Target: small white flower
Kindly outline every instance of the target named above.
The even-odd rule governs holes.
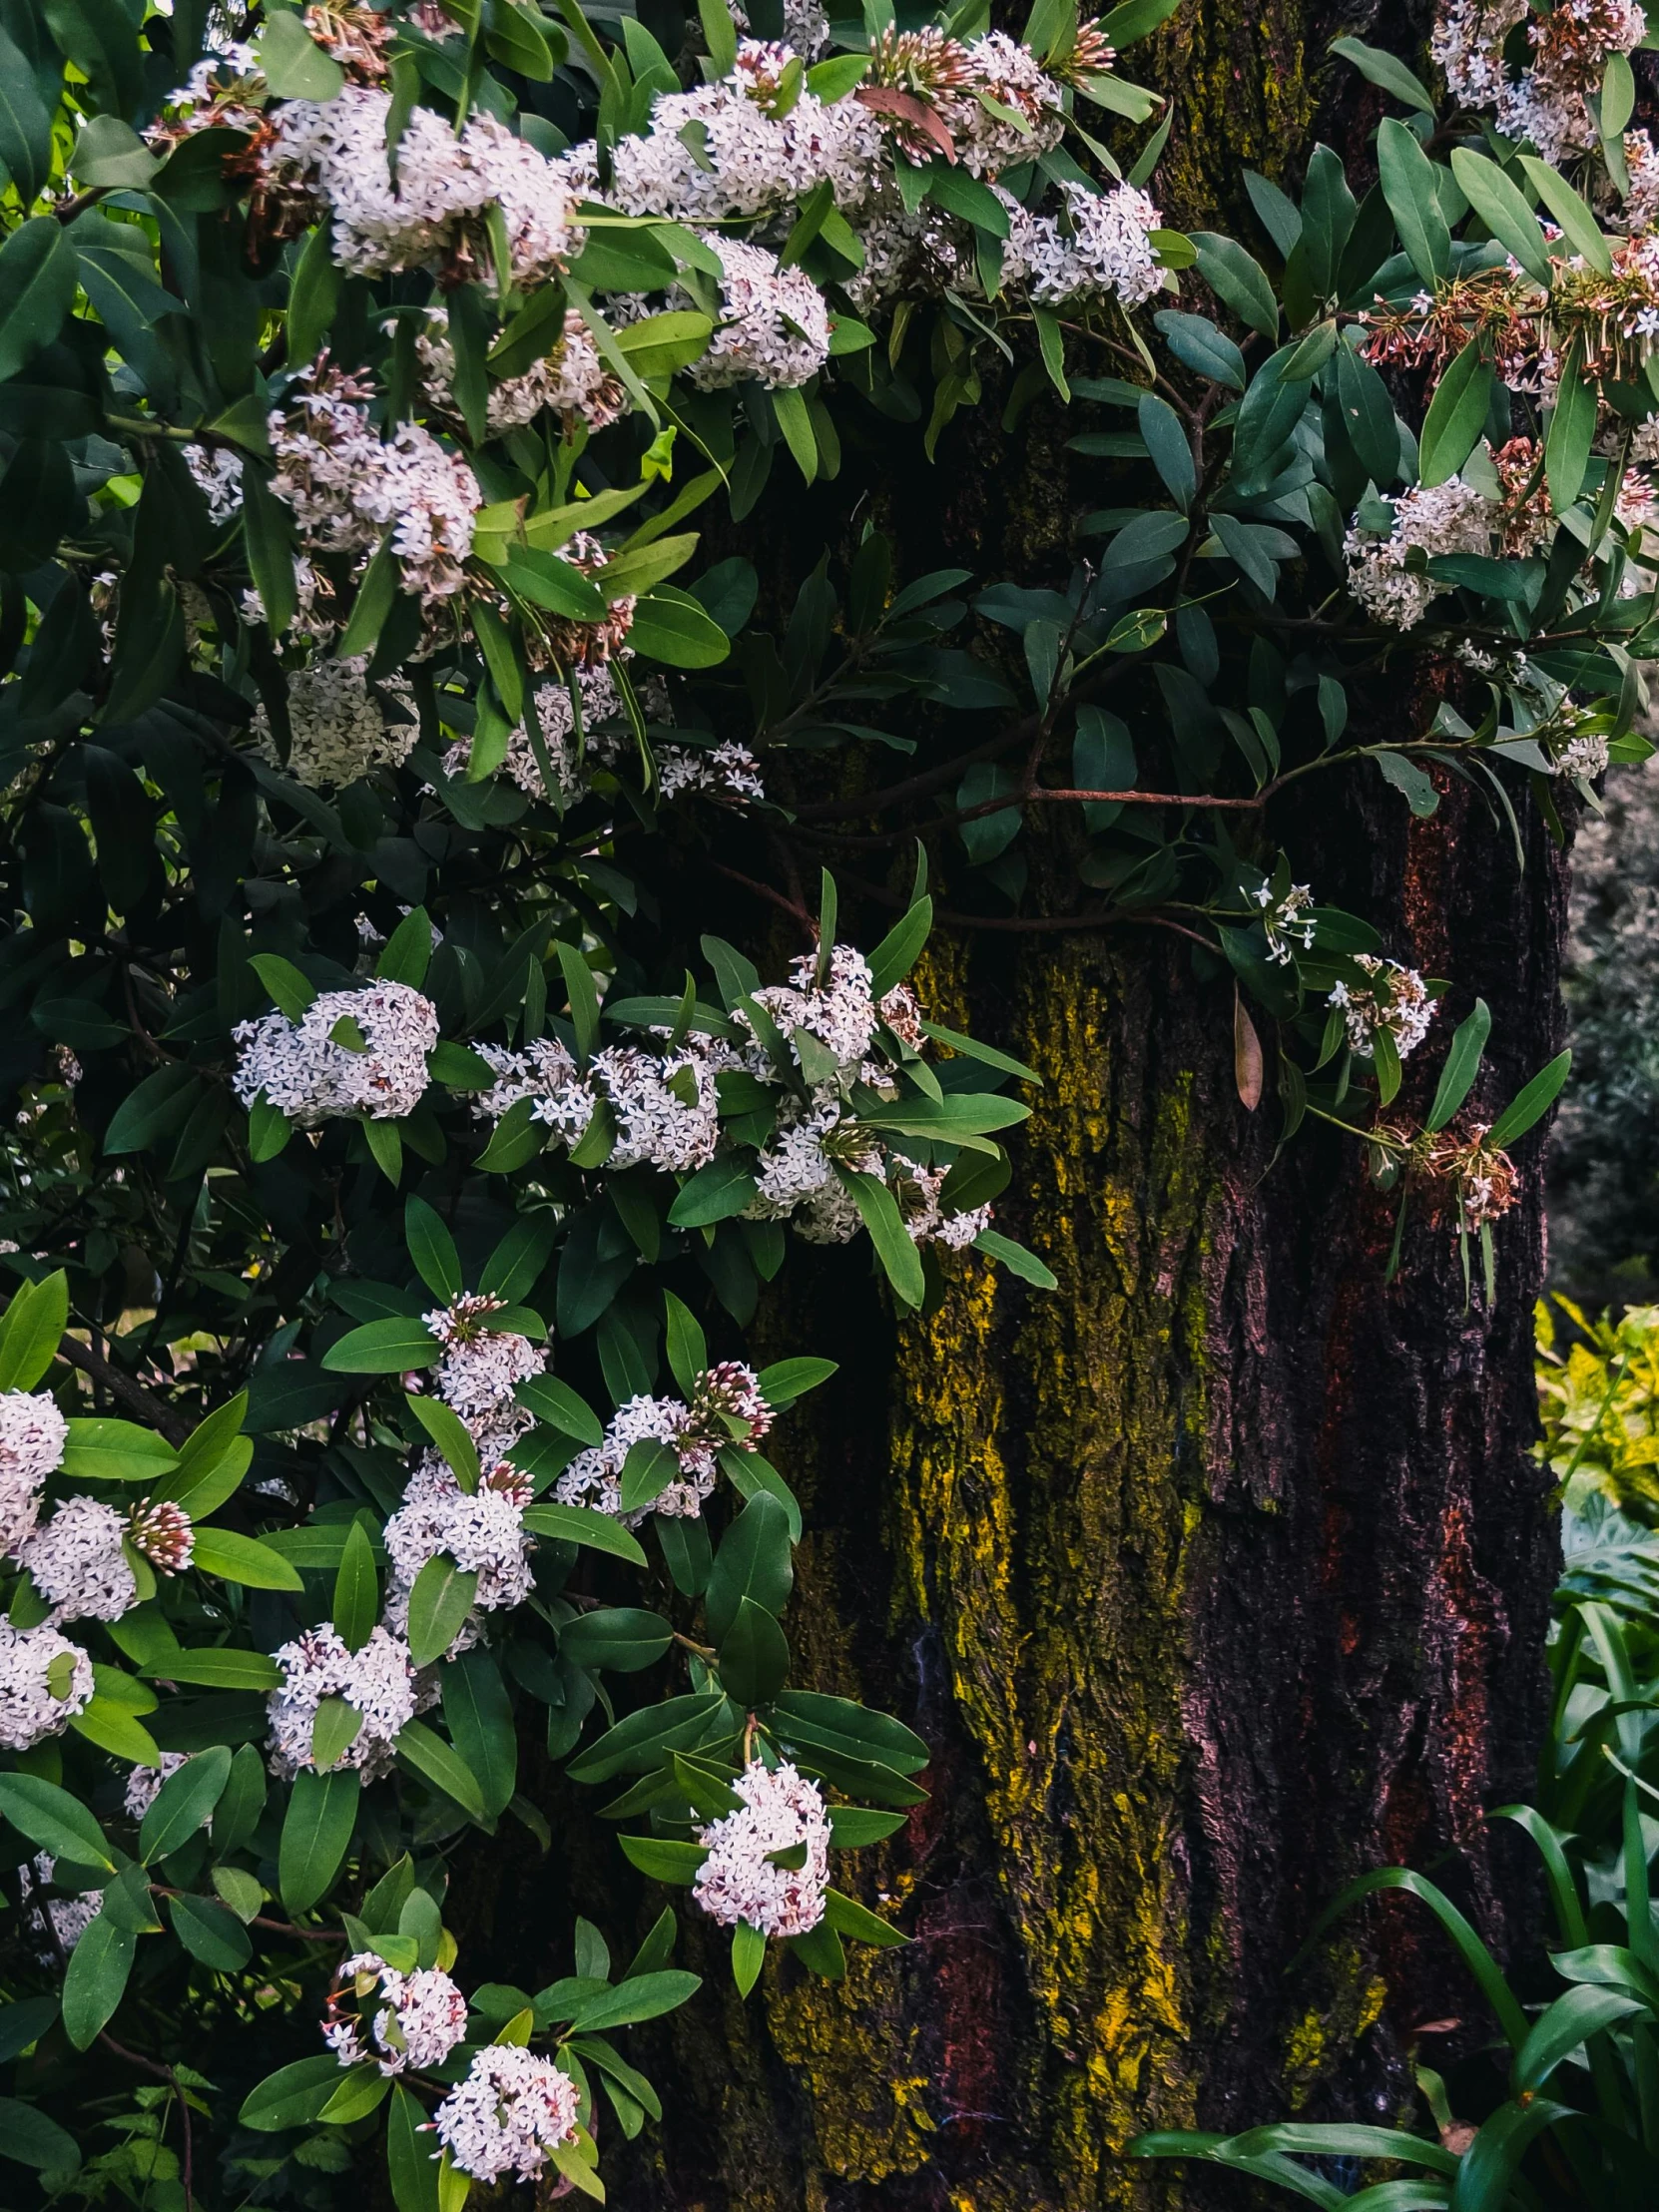
[[[1328,1003],[1343,1010],[1348,1043],[1353,1052],[1371,1054],[1379,1030],[1386,1030],[1393,1038],[1399,1058],[1405,1059],[1425,1037],[1435,1010],[1435,1002],[1429,999],[1420,973],[1395,961],[1369,954],[1357,954],[1356,962],[1373,980],[1368,988],[1353,988],[1340,979],[1330,994]]]
[[[411,2067],[418,2071],[441,2065],[465,2034],[467,2002],[450,1975],[438,1968],[419,1969],[404,1975],[370,1950],[345,1957],[336,1971],[335,1984],[329,1996],[322,2035],[342,2067],[373,2057],[383,2075],[394,2076]],[[360,2009],[354,2014],[342,2008],[353,1997]]]
[[[575,2082],[551,2060],[520,2045],[489,2045],[476,2053],[466,2079],[446,2094],[435,2115],[436,2134],[460,2172],[491,2183],[509,2171],[525,2182],[537,2178],[553,2149],[576,2139],[579,2101]]]
[[[790,1763],[773,1770],[755,1760],[732,1785],[743,1806],[700,1830],[696,1839],[710,1851],[696,1878],[693,1897],[702,1909],[723,1926],[745,1922],[770,1936],[785,1937],[809,1933],[823,1918],[828,1880],[829,1821],[822,1792]],[[791,1853],[805,1844],[807,1857],[799,1869],[773,1864],[776,1853]]]
[[[92,1663],[87,1653],[47,1624],[22,1631],[0,1621],[0,1750],[23,1751],[43,1740],[62,1734],[72,1717],[84,1710],[95,1690]]]
[[[325,1624],[304,1631],[274,1654],[285,1678],[269,1699],[271,1766],[278,1776],[289,1777],[299,1771],[315,1771],[310,1740],[317,1710],[324,1698],[336,1697],[355,1707],[362,1717],[355,1737],[336,1762],[337,1768],[361,1771],[365,1781],[376,1780],[391,1768],[396,1737],[414,1714],[416,1701],[414,1672],[406,1644],[378,1626],[359,1650],[352,1652],[333,1628]]]
[[[118,1620],[138,1602],[137,1581],[123,1549],[128,1530],[127,1517],[96,1498],[76,1494],[62,1501],[21,1550],[20,1561],[52,1608],[52,1624],[81,1619]]]
[[[233,1032],[240,1049],[234,1082],[239,1097],[250,1106],[263,1091],[269,1102],[301,1127],[317,1126],[331,1117],[363,1114],[374,1119],[400,1118],[413,1111],[428,1085],[426,1057],[438,1040],[438,1016],[432,1003],[408,985],[376,980],[363,989],[320,993],[295,1024],[279,1011],[237,1025]],[[367,1049],[356,1050],[331,1035],[342,1020],[353,1022]]]
[[[14,1557],[35,1529],[42,1488],[48,1476],[62,1463],[67,1436],[67,1420],[48,1392],[0,1391],[0,1553]]]

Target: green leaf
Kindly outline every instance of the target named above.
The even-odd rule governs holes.
[[[755,1196],[758,1187],[753,1176],[734,1157],[719,1158],[698,1169],[682,1186],[667,1215],[671,1226],[681,1228],[706,1226],[740,1215]]]
[[[1451,151],[1450,165],[1458,186],[1488,230],[1538,283],[1548,287],[1553,277],[1546,242],[1531,206],[1508,176],[1489,158],[1463,146]]]
[[[1511,2192],[1516,2173],[1530,2143],[1542,2130],[1579,2117],[1571,2108],[1540,2097],[1526,2105],[1507,2101],[1488,2117],[1463,2156],[1450,2202],[1453,2212],[1498,2212],[1515,2201]]]
[[[668,1647],[673,1635],[670,1623],[657,1614],[640,1608],[603,1608],[581,1614],[564,1625],[560,1633],[561,1653],[578,1666],[633,1673],[655,1662]]]
[[[410,1195],[405,1204],[405,1238],[416,1272],[440,1302],[449,1306],[461,1295],[464,1286],[460,1263],[452,1235],[434,1209],[418,1196]]]
[[[922,1306],[926,1285],[918,1250],[905,1229],[897,1203],[887,1186],[872,1174],[836,1167],[836,1174],[853,1199],[883,1269],[898,1298],[913,1309]]]
[[[262,1653],[220,1647],[185,1650],[144,1670],[152,1677],[197,1686],[265,1692],[279,1687],[283,1676],[274,1660]]]
[[[886,996],[909,972],[924,946],[931,931],[933,914],[932,900],[924,895],[914,901],[868,956],[872,991],[877,1001]]]
[[[209,1823],[231,1779],[233,1756],[229,1747],[215,1746],[194,1756],[166,1780],[142,1819],[139,1842],[140,1857],[147,1867],[178,1850]]]
[[[683,1394],[689,1399],[695,1395],[699,1379],[709,1367],[708,1347],[703,1330],[687,1306],[672,1292],[664,1292],[667,1327],[667,1346],[670,1369]]]
[[[1609,246],[1593,213],[1557,169],[1531,156],[1521,155],[1518,160],[1526,177],[1565,236],[1565,243],[1594,270],[1603,275],[1611,274],[1612,265]]]
[[[22,1836],[39,1849],[78,1866],[96,1868],[113,1875],[117,1865],[100,1825],[77,1798],[53,1783],[31,1774],[0,1774],[0,1813]]]
[[[492,1817],[504,1811],[514,1795],[517,1778],[517,1747],[512,1704],[497,1661],[490,1651],[474,1648],[444,1667],[442,1679],[442,1710],[455,1749],[477,1781],[484,1809]]]
[[[1450,1937],[1512,2047],[1518,2051],[1525,2043],[1531,2025],[1492,1955],[1467,1920],[1433,1884],[1410,1870],[1395,1867],[1377,1870],[1350,1884],[1319,1917],[1309,1942],[1315,1941],[1331,1923],[1363,1898],[1379,1892],[1400,1891],[1424,1903]]]
[[[425,1666],[447,1655],[474,1605],[478,1579],[477,1572],[461,1570],[451,1557],[440,1553],[427,1560],[420,1570],[411,1589],[408,1612],[408,1640],[411,1658],[416,1666]]]
[[[278,1850],[278,1887],[284,1907],[294,1916],[309,1910],[327,1893],[345,1860],[355,1825],[360,1794],[360,1778],[354,1770],[321,1774],[303,1770],[294,1777],[280,1835]],[[282,2123],[248,2120],[245,2106],[245,2123],[257,2126]]]
[[[665,583],[638,601],[628,643],[643,657],[673,668],[700,669],[716,665],[728,659],[732,647],[726,634],[695,598]]]
[[[860,1848],[883,1840],[904,1826],[904,1814],[837,1805],[830,1809],[830,1843],[836,1849]]]
[[[1568,1049],[1556,1056],[1525,1085],[1488,1131],[1487,1143],[1496,1150],[1506,1148],[1532,1127],[1553,1102],[1563,1085],[1570,1070],[1572,1054]]]
[[[762,1395],[777,1409],[792,1402],[809,1390],[819,1386],[838,1371],[838,1363],[810,1357],[797,1357],[777,1363],[762,1370],[757,1379]]]
[[[280,955],[262,953],[250,956],[249,962],[280,1012],[289,1020],[298,1023],[317,995],[315,987],[299,969]]]
[[[64,1982],[62,2005],[63,2026],[74,2049],[87,2050],[114,2015],[124,1995],[136,1952],[137,1934],[117,1926],[102,1911],[84,1932],[71,1954]]]
[[[13,184],[23,207],[28,207],[43,190],[51,174],[52,118],[27,57],[0,25],[0,172]]]
[[[772,1702],[788,1679],[790,1655],[787,1639],[773,1615],[746,1595],[739,1598],[732,1621],[719,1643],[719,1668],[723,1686],[736,1702],[752,1709]]]
[[[160,1768],[160,1750],[127,1701],[101,1692],[95,1695],[82,1710],[69,1716],[69,1727],[90,1742],[129,1764]]]
[[[1434,486],[1449,480],[1462,466],[1478,440],[1484,426],[1496,375],[1490,363],[1481,357],[1479,337],[1471,339],[1448,365],[1434,391],[1424,421],[1420,444],[1419,475],[1424,486]]]
[[[794,1585],[789,1517],[777,1499],[762,1491],[745,1505],[722,1538],[705,1594],[705,1608],[711,1636],[719,1644],[731,1629],[742,1601],[748,1597],[776,1617],[781,1615]]]
[[[71,2174],[81,2167],[81,2153],[75,2138],[44,2112],[15,2098],[0,2098],[0,2157],[37,2170]],[[0,81],[0,107],[4,101],[4,83]],[[0,71],[6,68],[4,57],[0,57]],[[5,140],[0,133],[0,150]]]
[[[257,1589],[299,1590],[304,1586],[297,1572],[276,1549],[259,1539],[216,1527],[197,1527],[193,1562],[196,1568],[230,1582]]]
[[[262,2132],[282,2131],[314,2122],[338,2085],[341,2071],[335,2054],[328,2052],[295,2061],[269,2075],[248,2094],[238,2116],[241,2125]]]
[[[256,49],[260,64],[274,97],[324,103],[334,100],[345,83],[342,67],[311,40],[298,13],[281,12],[269,15],[260,33]]]
[[[732,1947],[732,1965],[734,1980],[741,1997],[747,1997],[758,1979],[766,1956],[766,1937],[763,1932],[746,1921],[739,1921],[734,1928]]]
[[[669,1446],[653,1438],[643,1438],[630,1447],[622,1470],[619,1492],[619,1507],[625,1514],[637,1511],[653,1503],[679,1474],[679,1459]]]
[[[1428,284],[1447,274],[1450,266],[1450,235],[1437,199],[1434,166],[1413,132],[1396,118],[1387,117],[1380,124],[1377,143],[1381,187],[1407,256],[1420,278]]]
[[[387,2118],[386,2149],[388,2180],[397,2212],[438,2212],[438,2162],[432,2157],[424,2107],[401,2082],[393,2082]]]
[[[319,1772],[326,1773],[338,1768],[344,1755],[361,1731],[363,1716],[359,1709],[341,1696],[325,1696],[319,1700],[313,1718],[309,1748],[310,1759]]]
[[[648,1564],[647,1557],[636,1537],[612,1517],[593,1508],[538,1502],[525,1509],[522,1523],[528,1531],[557,1540],[575,1542],[626,1560],[642,1568]]]
[[[349,1650],[358,1652],[368,1641],[380,1612],[380,1589],[373,1548],[360,1521],[354,1521],[348,1530],[335,1581],[331,1613],[332,1624]]]
[[[1038,1257],[1023,1246],[996,1231],[987,1228],[979,1232],[973,1240],[974,1248],[999,1263],[1020,1279],[1043,1291],[1052,1291],[1058,1289],[1058,1278]]]
[[[217,1899],[188,1895],[169,1898],[168,1909],[173,1928],[185,1949],[211,1968],[224,1972],[237,1972],[248,1964],[252,1956],[252,1943],[242,1920],[228,1906]]]
[[[1582,338],[1575,335],[1563,356],[1555,403],[1550,416],[1545,445],[1545,471],[1552,510],[1559,515],[1572,506],[1582,489],[1594,440],[1598,414],[1598,399],[1595,384],[1584,380],[1584,351]]]
[[[49,1370],[67,1325],[68,1311],[67,1278],[61,1269],[36,1284],[20,1283],[0,1323],[0,1391],[33,1391]]]
[[[877,1946],[887,1947],[901,1945],[908,1940],[900,1931],[871,1913],[859,1903],[833,1890],[826,1892],[825,1921],[838,1933]]]
[[[617,1985],[580,2003],[570,2021],[572,2033],[598,2033],[662,2016],[686,2003],[702,1984],[700,1975],[687,1971],[671,1969],[634,1975]],[[705,1856],[700,1847],[689,1847],[697,1851],[700,1860]]]
[[[162,1436],[133,1422],[106,1416],[71,1416],[61,1470],[72,1481],[136,1481],[153,1483],[175,1470],[178,1456]]]
[[[622,1836],[618,1840],[625,1857],[640,1871],[652,1879],[690,1888],[708,1855],[707,1847],[663,1838]]]
[[[515,1389],[515,1399],[534,1413],[537,1419],[591,1447],[598,1447],[603,1441],[605,1428],[590,1406],[567,1384],[553,1377],[544,1375],[521,1382]]]
[[[481,1476],[481,1467],[475,1441],[459,1415],[443,1400],[425,1393],[405,1393],[405,1405],[456,1474],[462,1488],[469,1493],[476,1489]]]
[[[329,1372],[376,1375],[401,1373],[430,1366],[440,1358],[442,1346],[417,1319],[392,1316],[350,1330],[324,1353],[321,1364]]]
[[[1407,105],[1432,118],[1436,112],[1432,98],[1413,73],[1392,54],[1368,45],[1355,37],[1341,37],[1332,41],[1330,50],[1350,60],[1369,81],[1389,92]]]
[[[426,978],[432,949],[431,923],[425,908],[417,904],[398,924],[386,941],[376,962],[376,978],[398,982],[418,990]]]
[[[1243,321],[1272,342],[1278,335],[1280,309],[1271,283],[1260,264],[1237,242],[1223,235],[1210,232],[1196,232],[1190,235],[1197,252],[1199,272],[1215,292]]]
[[[91,108],[131,118],[144,96],[144,57],[132,16],[120,0],[34,0],[59,50],[86,75]]]
[[[444,1740],[420,1721],[409,1721],[399,1734],[395,1751],[399,1762],[452,1800],[473,1820],[486,1827],[490,1821],[477,1778],[470,1768]]]
[[[1473,1010],[1455,1030],[1424,1127],[1429,1132],[1436,1132],[1446,1127],[1461,1107],[1475,1079],[1491,1025],[1491,1013],[1484,1000],[1477,998]]]
[[[1560,2063],[1571,2056],[1587,2038],[1636,2013],[1652,2011],[1643,1996],[1618,1989],[1584,1983],[1576,1985],[1555,2000],[1538,2016],[1511,2067],[1511,2092],[1518,2097],[1536,2093]]]

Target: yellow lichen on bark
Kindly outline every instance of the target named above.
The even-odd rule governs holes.
[[[1202,1159],[1188,1138],[1188,1079],[1177,1075],[1147,1099],[1118,1090],[1107,1042],[1113,974],[1097,952],[1078,947],[1030,964],[1017,1045],[1044,1079],[1020,1146],[1022,1187],[1044,1192],[1031,1240],[1061,1281],[1056,1295],[1028,1295],[971,1260],[955,1271],[941,1307],[902,1332],[894,1520],[902,1605],[936,1630],[947,1661],[955,1706],[976,1752],[1004,1898],[1043,2034],[1043,2134],[1067,2206],[1130,2202],[1138,2183],[1109,2156],[1137,2127],[1191,2116],[1185,2055],[1187,1908],[1178,1847],[1184,1568],[1192,1519],[1188,1480],[1203,1416],[1190,1380],[1200,1369],[1206,1319],[1199,1285],[1205,1199]]]

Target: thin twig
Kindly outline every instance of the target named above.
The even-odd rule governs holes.
[[[156,1428],[171,1444],[181,1444],[190,1432],[190,1423],[150,1390],[74,1337],[66,1335],[59,1344],[59,1357],[103,1384],[113,1396]]]
[[[179,2106],[183,2138],[182,2183],[186,2212],[194,2212],[193,2183],[194,2153],[193,2126],[188,2095],[172,2067],[137,2052],[118,2042],[105,2031],[100,2032],[97,2040],[119,2056],[143,2070],[167,2082]]]

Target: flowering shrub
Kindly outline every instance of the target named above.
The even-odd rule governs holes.
[[[449,1870],[508,1817],[546,1838],[518,1765],[531,1730],[576,1784],[607,1786],[627,1859],[726,1929],[745,1995],[774,1941],[821,1975],[900,1932],[834,1884],[919,1801],[927,1748],[899,1722],[798,1682],[783,1626],[802,1514],[787,1479],[793,1406],[831,1372],[811,1350],[756,1369],[743,1335],[796,1237],[861,1248],[908,1310],[966,1267],[1053,1279],[993,1223],[1028,1069],[935,1020],[914,974],[934,917],[925,857],[908,892],[857,875],[868,847],[933,839],[978,912],[1008,918],[1053,808],[1076,811],[1077,920],[1176,927],[1235,978],[1241,1097],[1258,1105],[1269,1028],[1287,1137],[1311,1114],[1351,1130],[1432,1229],[1484,1254],[1515,1189],[1507,1149],[1551,1104],[1564,1055],[1502,1107],[1479,1097],[1487,1008],[1456,1025],[1422,1118],[1396,1109],[1404,1058],[1440,1049],[1444,984],[1395,960],[1396,920],[1327,906],[1270,835],[1274,798],[1310,774],[1377,773],[1419,814],[1458,776],[1506,819],[1647,750],[1632,731],[1655,641],[1653,150],[1629,125],[1635,8],[1449,8],[1436,38],[1448,109],[1393,56],[1338,42],[1392,100],[1365,198],[1321,147],[1300,200],[1248,179],[1271,252],[1160,219],[1161,102],[1117,66],[1174,0],[1125,0],[1097,24],[1043,0],[1017,40],[970,4],[940,21],[703,0],[673,58],[638,20],[505,0],[256,6],[233,39],[201,9],[1,4],[0,724],[9,937],[0,954],[19,1129],[0,1220],[12,1293],[0,1326],[0,1796],[28,1925],[4,2048],[137,2066],[161,2100],[144,2179],[168,2209],[214,2189],[192,2144],[223,2054],[180,2024],[305,2015],[316,2041],[243,2100],[232,2172],[382,2158],[399,2212],[455,2212],[473,2178],[602,2196],[600,2138],[658,2116],[657,2094],[612,2038],[688,1998],[669,1909],[619,1978],[601,1931],[576,1923],[575,1972],[537,1992],[476,1979],[442,1920]],[[1015,364],[1006,407],[1074,406],[1073,448],[1121,501],[1079,519],[1089,553],[1059,582],[896,575],[888,536],[862,521],[783,607],[742,552],[711,560],[693,523],[838,476],[844,426],[908,423],[929,459],[997,356]],[[77,2093],[26,2057],[0,2152],[75,2188]],[[798,932],[768,974],[673,896],[690,849]],[[1426,731],[1350,730],[1350,704],[1403,651],[1436,659],[1443,703]],[[825,800],[812,764],[858,748],[855,797]]]

